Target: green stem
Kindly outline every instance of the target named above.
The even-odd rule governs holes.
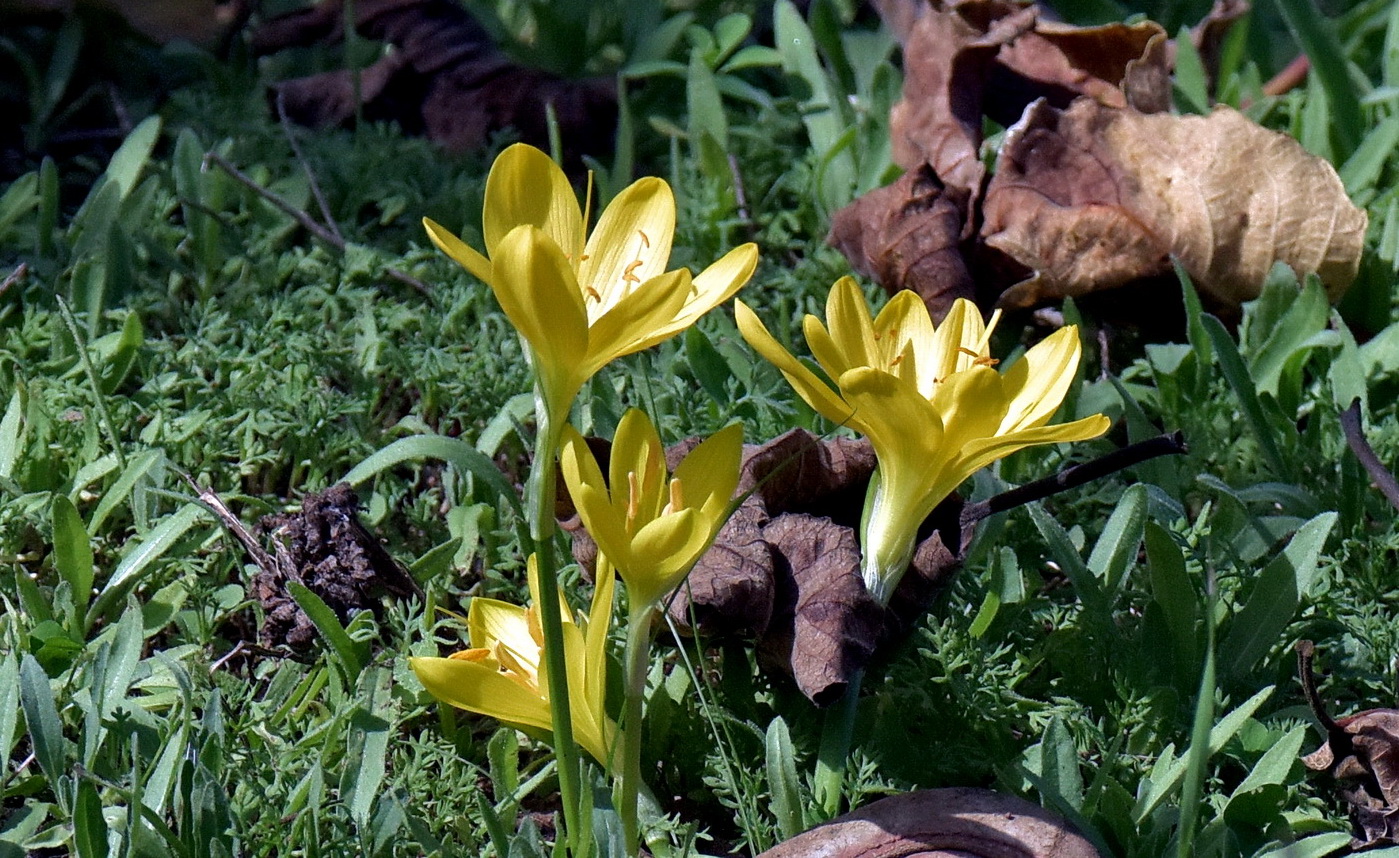
[[[557,426],[544,404],[543,396],[536,392],[537,433],[528,489],[530,527],[540,584],[540,622],[543,635],[554,742],[564,819],[563,835],[577,837],[583,830],[581,815],[588,810],[580,806],[581,759],[574,738],[568,687],[567,665],[558,590],[558,572],[554,555],[556,472],[555,465],[562,425]],[[581,844],[569,841],[571,853],[577,855]]]
[[[851,675],[843,697],[826,713],[814,778],[815,798],[818,806],[826,819],[834,818],[840,812],[843,780],[852,739],[858,700],[865,671],[861,668]]]
[[[628,856],[639,856],[640,838],[638,807],[641,788],[641,760],[642,714],[649,656],[653,606],[647,605],[643,610],[630,610],[624,655],[625,695],[621,724],[622,752],[621,769],[616,804],[622,823],[625,846]]]

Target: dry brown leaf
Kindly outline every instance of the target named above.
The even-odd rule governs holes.
[[[8,22],[59,15],[67,16],[79,11],[95,11],[116,16],[133,30],[151,40],[161,44],[182,40],[206,48],[212,48],[247,18],[249,5],[245,0],[182,0],[175,2],[168,0],[0,0],[0,19]]]
[[[859,810],[830,821],[762,853],[758,858],[1100,858],[1097,850],[1064,819],[1023,799],[976,788],[946,788],[917,791],[880,799]]]
[[[552,105],[571,158],[610,151],[615,117],[615,81],[607,79],[568,80],[514,63],[491,42],[488,34],[462,5],[451,0],[357,0],[353,6],[357,33],[389,44],[394,50],[359,74],[360,109],[367,118],[397,121],[405,130],[422,133],[448,150],[461,151],[480,147],[492,132],[508,127],[516,129],[524,141],[548,147],[547,106]],[[276,88],[290,117],[303,124],[320,126],[346,123],[356,116],[355,78],[348,69],[279,83]],[[266,21],[253,35],[252,47],[259,55],[320,41],[335,42],[343,36],[344,0],[331,0]]]
[[[1233,306],[1256,297],[1267,272],[1279,260],[1301,273],[1317,273],[1333,301],[1345,290],[1357,271],[1366,227],[1366,214],[1351,204],[1333,168],[1285,135],[1262,128],[1235,111],[1221,107],[1208,116],[1151,115],[1105,107],[1089,99],[1079,99],[1065,112],[1037,102],[1008,135],[986,194],[982,234],[985,242],[1035,272],[1034,278],[1005,292],[1002,305],[1023,308],[1046,299],[1080,295],[1168,271],[1172,254],[1180,260],[1201,292],[1220,305]]]
[[[941,321],[957,298],[975,299],[976,288],[959,244],[968,225],[966,190],[949,192],[929,166],[923,165],[908,172],[895,183],[864,195],[834,214],[827,242],[841,251],[856,271],[873,279],[892,294],[904,288],[915,292],[923,299],[935,321]]]

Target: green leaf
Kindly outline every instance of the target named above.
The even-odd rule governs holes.
[[[1307,56],[1312,71],[1324,92],[1332,114],[1331,131],[1343,160],[1358,148],[1367,127],[1356,86],[1352,81],[1347,56],[1335,32],[1333,24],[1311,0],[1278,0],[1277,6],[1286,24]]]
[[[173,514],[164,519],[140,540],[123,558],[107,582],[103,585],[88,611],[85,620],[85,627],[90,628],[97,619],[105,614],[144,573],[179,539],[192,527],[208,516],[207,511],[197,503],[188,503]]]
[[[150,156],[161,130],[161,117],[157,114],[153,114],[142,121],[126,138],[113,156],[102,178],[116,187],[120,198],[124,199],[134,188]]]
[[[1188,27],[1182,27],[1174,43],[1176,48],[1175,72],[1173,81],[1179,107],[1185,112],[1204,115],[1210,112],[1210,104],[1208,75],[1200,56],[1196,50]]]
[[[134,310],[127,313],[121,332],[114,350],[101,369],[100,393],[111,396],[126,378],[144,342],[144,330],[139,316]]]
[[[702,135],[706,133],[717,143],[721,150],[728,151],[728,125],[722,102],[713,73],[696,50],[691,53],[686,79],[687,84],[688,131],[694,152],[698,156],[697,148]],[[710,176],[716,180],[720,176]]]
[[[10,399],[4,415],[0,420],[0,478],[11,478],[23,444],[23,404],[20,390],[16,388]]]
[[[8,759],[16,741],[16,730],[20,708],[19,663],[17,653],[10,650],[0,661],[0,757]]]
[[[1122,494],[1092,552],[1087,563],[1089,569],[1101,580],[1106,591],[1115,595],[1124,586],[1127,572],[1136,559],[1142,538],[1146,514],[1147,493],[1144,485],[1136,484],[1131,486]]]
[[[87,779],[77,781],[75,802],[73,812],[73,847],[77,858],[105,858],[108,854],[108,828],[102,812],[102,803],[95,786]]]
[[[1099,581],[1083,561],[1063,527],[1038,502],[1026,505],[1033,522],[1046,542],[1051,556],[1075,588],[1087,614],[1097,622],[1105,622],[1108,618],[1106,598]]]
[[[56,785],[60,776],[66,774],[68,769],[62,727],[48,675],[33,656],[25,654],[19,670],[20,697],[31,747],[37,762],[52,786]]]
[[[76,508],[66,495],[55,494],[51,507],[51,518],[54,536],[54,564],[61,579],[70,584],[76,611],[80,613],[86,608],[90,599],[94,578],[93,553],[90,539]]]
[[[1140,795],[1134,811],[1134,819],[1140,826],[1155,810],[1180,784],[1185,775],[1190,754],[1188,751],[1179,758],[1172,758],[1173,746],[1168,746],[1157,766],[1153,767],[1150,788]],[[1209,757],[1217,753],[1244,725],[1271,695],[1276,687],[1269,685],[1260,690],[1238,707],[1226,715],[1209,731],[1207,745]]]
[[[1329,511],[1314,517],[1300,528],[1289,543],[1257,577],[1247,602],[1230,623],[1230,629],[1221,647],[1221,662],[1227,676],[1241,678],[1248,676],[1257,662],[1276,644],[1297,610],[1301,597],[1307,594],[1315,577],[1320,553],[1338,517],[1337,512]]]
[[[1207,633],[1205,660],[1202,670],[1191,732],[1191,745],[1182,758],[1185,767],[1180,805],[1181,813],[1177,829],[1177,858],[1193,858],[1193,847],[1208,762],[1213,753],[1209,740],[1215,711],[1216,677],[1216,655],[1213,631]],[[1213,607],[1213,599],[1208,606]]]
[[[487,756],[490,776],[494,787],[494,794],[502,804],[515,798],[520,785],[519,772],[519,743],[517,733],[513,728],[502,727],[492,735],[487,744]]]
[[[1298,763],[1300,751],[1308,733],[1308,728],[1302,724],[1290,730],[1279,740],[1271,745],[1242,782],[1235,789],[1233,794],[1238,795],[1261,786],[1284,784],[1291,770]]]
[[[1399,143],[1399,116],[1391,116],[1372,129],[1361,144],[1339,169],[1338,173],[1349,196],[1355,197],[1376,187],[1383,171],[1392,158]]]
[[[1199,600],[1188,574],[1184,555],[1170,534],[1156,522],[1147,522],[1144,535],[1153,599],[1162,608],[1170,634],[1173,663],[1182,669],[1196,664],[1197,638],[1196,627],[1199,617]]]
[[[393,703],[390,692],[392,673],[384,668],[374,668],[363,673],[361,686],[368,697],[352,714],[346,748],[348,764],[342,775],[340,790],[348,806],[351,818],[362,831],[368,825],[373,807],[386,773],[386,755],[391,729],[390,719]]]
[[[1247,424],[1274,472],[1279,475],[1288,475],[1293,471],[1285,463],[1278,444],[1277,430],[1267,418],[1258,397],[1257,389],[1233,339],[1220,321],[1213,316],[1205,316],[1202,322],[1218,358],[1220,367],[1244,414]]]
[[[468,473],[485,483],[497,497],[507,500],[517,513],[523,514],[519,497],[491,458],[463,439],[436,435],[417,435],[398,440],[369,456],[342,477],[342,481],[358,486],[379,473],[404,462],[425,459],[439,459],[450,463],[463,473]]]
[[[786,721],[779,714],[770,723],[765,734],[765,767],[771,795],[771,809],[776,819],[779,832],[784,840],[792,838],[804,830],[798,777],[794,751]]]
[[[331,608],[316,594],[300,582],[290,581],[287,585],[288,592],[316,627],[331,650],[335,661],[347,682],[353,683],[363,671],[367,661],[367,647],[351,639]]]

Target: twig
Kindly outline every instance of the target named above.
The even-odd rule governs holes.
[[[1310,66],[1307,55],[1303,54],[1298,56],[1281,71],[1261,86],[1261,92],[1266,96],[1280,96],[1302,85],[1308,74]]]
[[[310,217],[307,213],[299,209],[274,192],[260,185],[216,152],[210,152],[205,155],[205,163],[216,165],[236,181],[244,185],[290,217],[317,238],[343,254],[346,249],[346,242]],[[430,286],[392,266],[385,266],[384,274],[388,277],[411,287],[430,299],[432,295]]]
[[[326,226],[336,237],[343,241],[343,237],[338,228],[319,184],[296,139],[285,109],[284,89],[278,88],[276,98],[276,107],[280,124],[291,150],[307,177],[311,192],[319,207]]]
[[[1327,712],[1317,690],[1313,665],[1315,649],[1313,641],[1304,638],[1295,644],[1298,666],[1298,674],[1304,695],[1314,715],[1329,735],[1339,731],[1339,727]]]
[[[748,204],[745,186],[743,181],[739,163],[735,155],[728,153],[727,160],[733,183],[738,217],[743,223],[750,239],[754,238],[756,231],[756,226],[751,219]]]
[[[0,284],[0,296],[3,296],[11,287],[25,279],[28,273],[28,263],[21,262]]]
[[[1340,423],[1348,445],[1370,476],[1377,488],[1395,508],[1399,511],[1399,481],[1383,464],[1364,434],[1361,422],[1361,413],[1360,402],[1357,398],[1340,416]]]
[[[1182,454],[1187,452],[1182,432],[1176,431],[1127,446],[1094,460],[1067,468],[1053,476],[1027,484],[976,503],[966,505],[961,514],[961,524],[965,527],[998,513],[1060,493],[1159,456]]]
[[[253,561],[264,573],[274,575],[281,571],[279,564],[231,511],[215,491],[209,488],[202,487],[189,474],[177,471],[182,479],[195,491],[198,501],[209,510],[242,545]]]

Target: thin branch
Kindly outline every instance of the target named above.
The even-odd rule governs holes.
[[[965,507],[961,515],[961,522],[964,527],[998,513],[1060,493],[1160,456],[1185,454],[1187,449],[1182,432],[1176,431],[1121,448],[1097,459],[1067,468],[1053,476],[1027,484]]]
[[[210,152],[205,155],[205,162],[216,165],[236,181],[248,188],[290,217],[317,238],[343,254],[347,248],[345,241],[276,193],[260,185],[216,152]],[[430,286],[394,267],[385,266],[384,274],[388,277],[411,287],[430,299],[432,295]]]
[[[27,263],[21,262],[0,284],[0,296],[2,296],[12,287],[16,284],[21,282],[26,278],[29,269]]]
[[[1266,96],[1280,96],[1302,85],[1306,80],[1310,67],[1309,58],[1303,54],[1298,56],[1276,75],[1261,86],[1261,93]]]
[[[248,530],[241,521],[227,506],[214,490],[200,486],[189,474],[176,471],[196,493],[198,501],[212,513],[223,525],[243,546],[253,561],[264,573],[273,575],[283,571],[277,561],[267,552],[263,546]]]
[[[1365,436],[1362,427],[1360,402],[1357,398],[1340,416],[1340,423],[1348,445],[1369,475],[1378,489],[1395,508],[1399,511],[1399,483],[1393,473],[1386,468]]]
[[[1340,728],[1327,712],[1316,687],[1315,675],[1313,669],[1313,661],[1315,650],[1313,641],[1304,638],[1295,644],[1298,666],[1298,674],[1304,695],[1314,715],[1329,735],[1338,732]]]
[[[343,237],[338,228],[319,183],[304,155],[296,139],[285,109],[284,89],[277,88],[276,107],[281,127],[294,156],[302,168],[307,178],[311,192],[321,212],[322,217],[328,229],[343,241]]]

